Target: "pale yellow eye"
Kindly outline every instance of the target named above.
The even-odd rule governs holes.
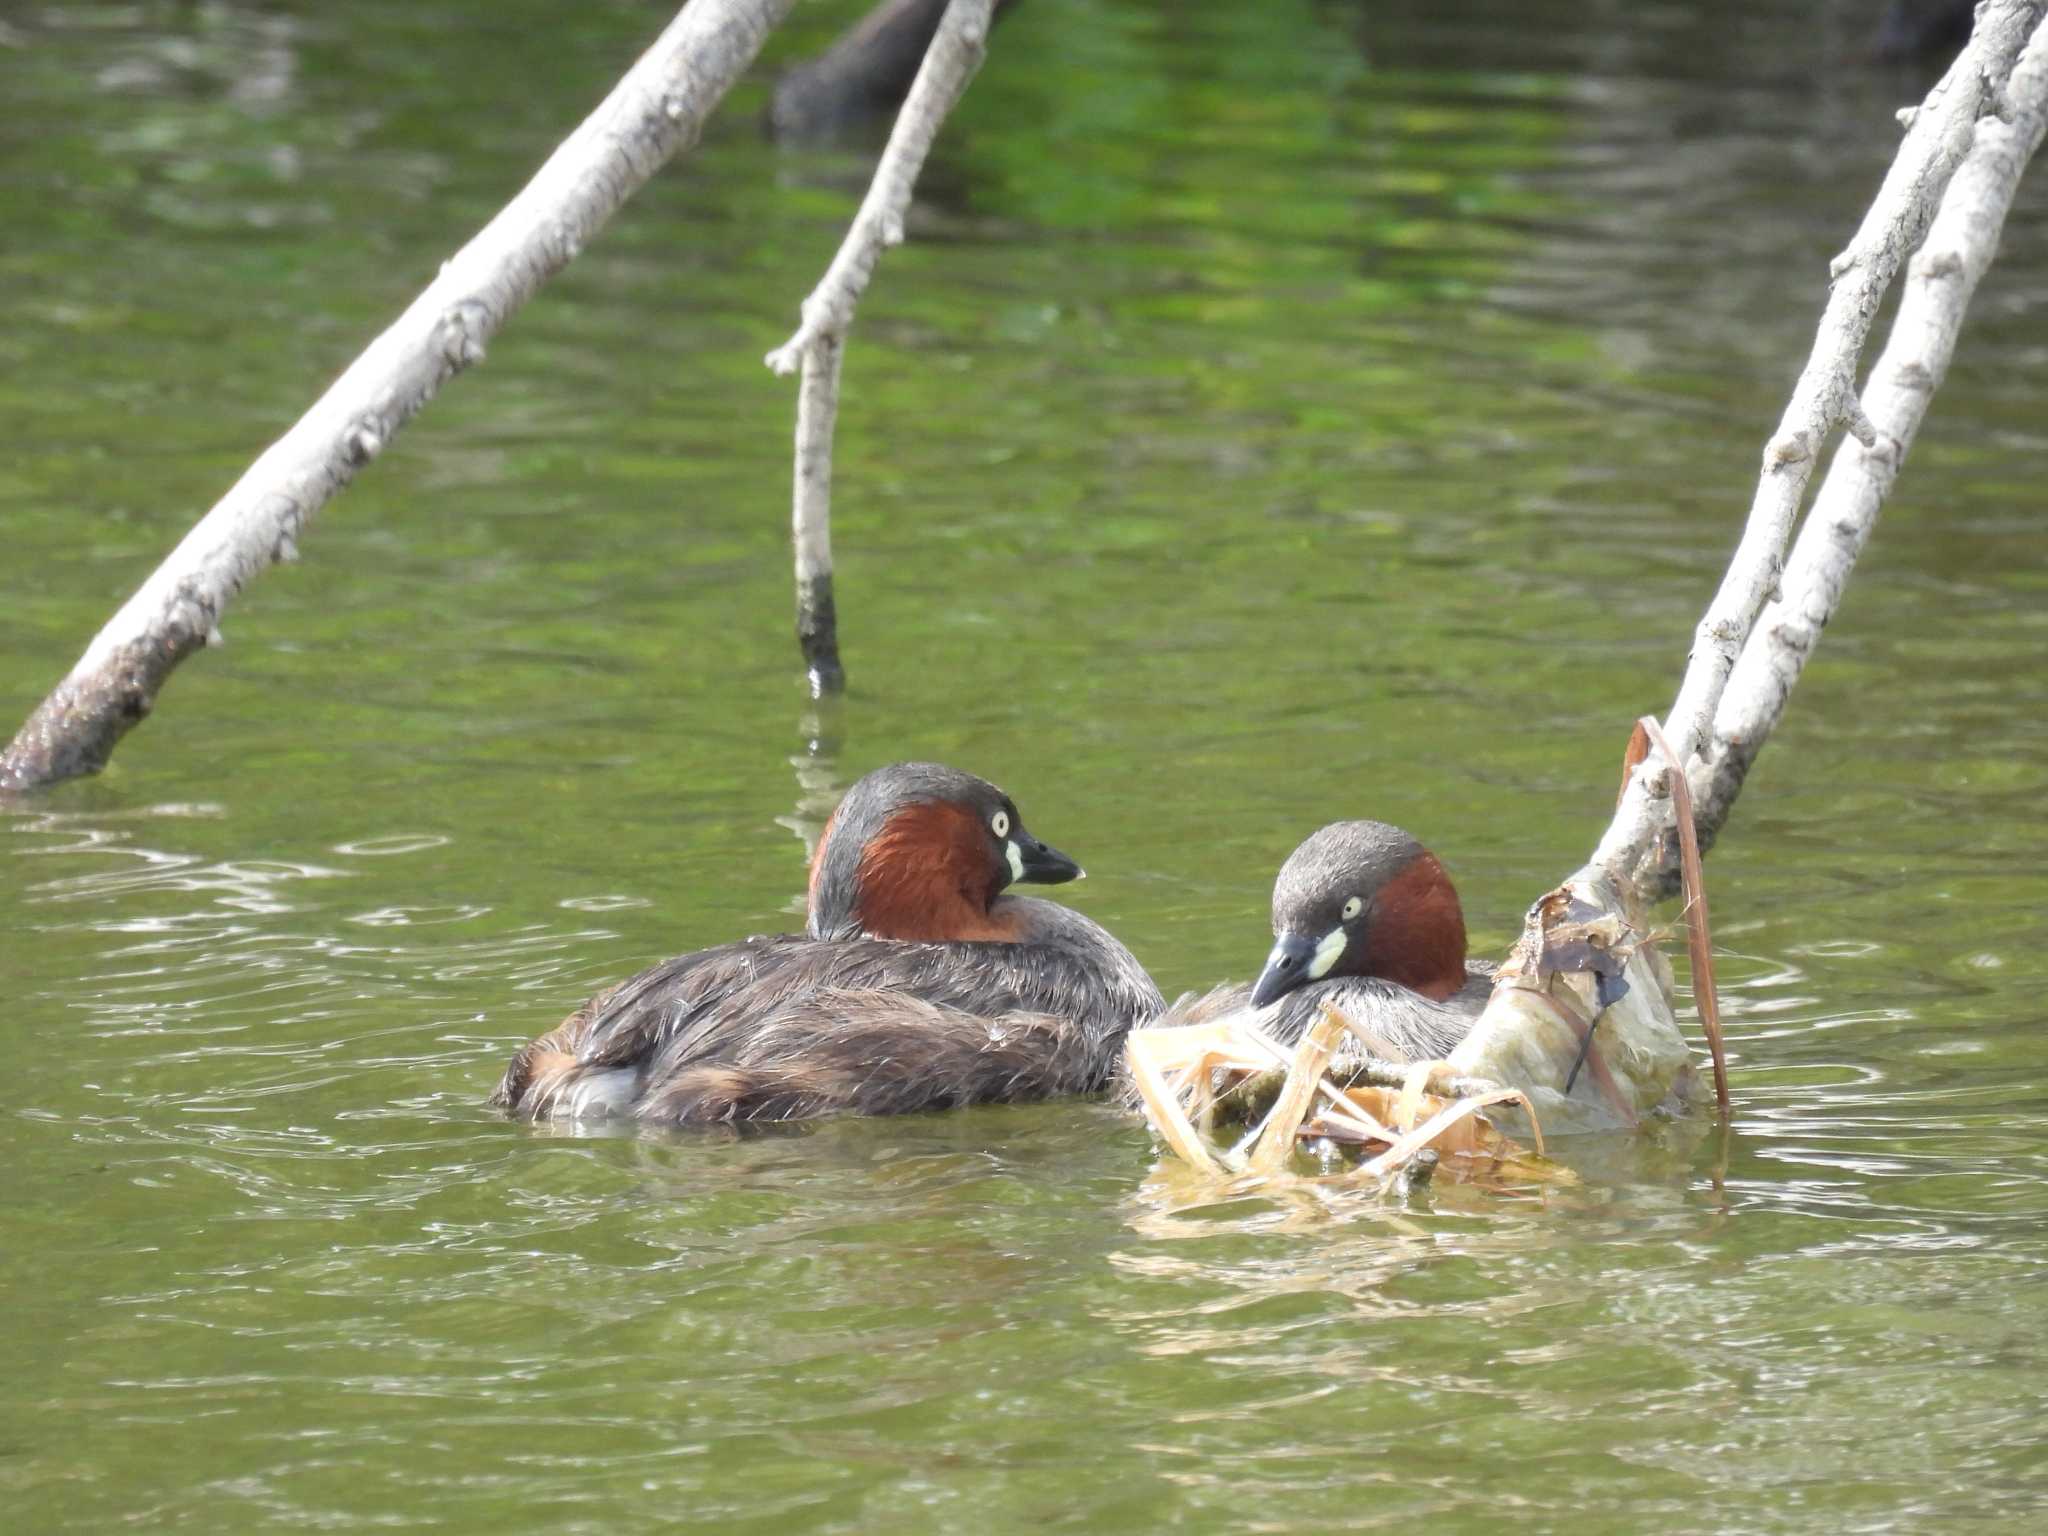
[[[1355,920],[1362,912],[1364,904],[1362,898],[1355,896],[1347,900],[1342,910],[1341,915],[1343,921],[1348,922]]]
[[[996,838],[1005,838],[1009,835],[1011,828],[1011,819],[1006,811],[998,810],[991,819],[991,828]]]

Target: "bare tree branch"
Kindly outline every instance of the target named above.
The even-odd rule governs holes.
[[[800,326],[788,342],[766,356],[767,366],[783,376],[802,368],[796,435],[792,524],[797,592],[797,629],[814,698],[843,689],[845,676],[838,656],[829,533],[832,444],[841,353],[859,301],[885,248],[900,243],[916,179],[942,124],[985,56],[992,0],[951,0],[878,164],[868,192],[823,279],[802,304]]]
[[[1964,91],[1977,100],[1959,166],[1941,187],[1918,182],[1925,208],[1897,208],[1896,231],[1925,229],[1889,339],[1861,402],[1823,408],[1861,427],[1844,438],[1763,622],[1755,626],[1725,687],[1695,688],[1696,675],[1720,666],[1719,657],[1695,652],[1682,693],[1719,700],[1706,756],[1688,756],[1696,824],[1707,834],[1724,822],[1748,767],[1784,708],[1949,363],[1968,302],[1993,257],[2023,169],[2048,125],[2048,25],[2030,5],[2029,34],[2000,32],[1999,52],[1983,50],[1984,28],[2011,22],[2012,6],[1980,9],[1980,32],[1964,59],[1996,85],[1969,92],[1952,72],[1919,115],[1926,122]],[[1673,1018],[1669,973],[1647,937],[1646,906],[1672,893],[1677,878],[1661,847],[1673,825],[1674,783],[1662,769],[1689,749],[1675,742],[1651,750],[1625,790],[1613,823],[1592,861],[1532,907],[1524,937],[1502,970],[1487,1008],[1449,1060],[1453,1070],[1523,1088],[1553,1129],[1598,1125],[1609,1108],[1619,1120],[1695,1091],[1696,1073]],[[1606,1107],[1590,1089],[1569,1090],[1571,1064],[1587,1050],[1608,1052],[1619,1097]],[[1745,557],[1775,571],[1775,546],[1754,536],[1781,508],[1761,496],[1721,597],[1732,590]],[[1831,303],[1815,358],[1843,356],[1839,316]],[[1875,226],[1868,218],[1842,274],[1860,263]],[[1857,345],[1871,318],[1867,311],[1856,318]],[[1882,288],[1867,292],[1868,311],[1874,311]]]
[[[147,714],[177,663],[218,638],[221,615],[244,586],[270,565],[293,558],[304,527],[453,375],[483,358],[485,345],[545,280],[566,265],[614,211],[674,153],[696,140],[708,115],[752,60],[794,0],[691,0],[651,48],[503,211],[441,268],[439,276],[211,510],[93,640],[81,660],[32,715],[0,758],[0,788],[36,787],[102,768],[122,736]]]
[[[2041,19],[2042,0],[1986,0],[1970,44],[1912,117],[1905,140],[1854,240],[1830,265],[1833,284],[1813,350],[1779,426],[1765,449],[1760,481],[1742,536],[1719,590],[1697,628],[1693,650],[1667,725],[1674,749],[1690,768],[1708,739],[1722,693],[1763,606],[1778,587],[1786,544],[1818,456],[1836,425],[1868,426],[1854,396],[1855,367],[1886,290],[1906,254],[1918,244],[1956,167],[1969,148],[1978,118],[2000,99],[2021,50]],[[1677,883],[1665,765],[1660,752],[1637,774],[1592,861],[1654,900],[1670,895]]]
[[[1970,151],[1951,182],[1922,247],[1912,259],[1897,317],[1861,402],[1876,434],[1872,443],[1843,442],[1787,562],[1780,595],[1766,608],[1723,694],[1705,759],[1699,817],[1703,837],[1710,838],[1723,825],[1749,768],[1779,717],[1841,595],[1953,355],[1968,303],[1994,256],[2024,168],[2042,141],[2048,118],[2048,21],[2037,28],[2007,85],[2002,114],[1980,119]]]

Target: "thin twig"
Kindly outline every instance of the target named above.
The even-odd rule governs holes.
[[[833,440],[836,422],[843,344],[841,334],[821,334],[803,353],[796,425],[792,532],[796,587],[796,629],[811,698],[818,701],[844,692],[845,676],[838,649],[829,517]]]
[[[788,341],[766,355],[766,365],[781,376],[802,370],[796,438],[792,515],[798,634],[813,697],[842,691],[845,677],[838,650],[830,541],[832,447],[838,400],[841,353],[858,304],[886,247],[901,243],[916,180],[938,132],[985,55],[993,0],[951,0],[927,51],[872,178],[871,185],[824,277],[802,304],[800,325]]]

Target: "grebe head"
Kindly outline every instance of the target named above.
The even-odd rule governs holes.
[[[1303,984],[1333,976],[1374,976],[1393,981],[1437,1000],[1447,999],[1465,984],[1466,935],[1459,898],[1439,861],[1406,832],[1379,821],[1336,822],[1309,836],[1285,862],[1276,881],[1271,912],[1275,943],[1251,996],[1252,1006],[1264,1006]]]
[[[989,909],[1010,883],[1063,883],[1084,874],[1076,862],[1027,833],[1013,800],[995,786],[972,775],[933,763],[898,763],[869,773],[849,790],[826,827],[811,868],[807,931],[815,938],[842,939],[860,936],[917,940],[1000,939],[1010,935]]]

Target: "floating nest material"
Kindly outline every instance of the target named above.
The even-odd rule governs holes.
[[[1171,1150],[1192,1168],[1235,1186],[1297,1177],[1340,1183],[1388,1185],[1442,1168],[1455,1177],[1507,1182],[1568,1179],[1569,1173],[1546,1160],[1533,1104],[1521,1090],[1458,1075],[1444,1062],[1397,1064],[1340,1050],[1356,1032],[1341,1012],[1328,1007],[1292,1052],[1264,1033],[1248,1013],[1208,1024],[1135,1031],[1127,1044],[1132,1075],[1153,1126]],[[1532,1146],[1526,1147],[1489,1123],[1483,1111],[1512,1103],[1526,1114]]]

